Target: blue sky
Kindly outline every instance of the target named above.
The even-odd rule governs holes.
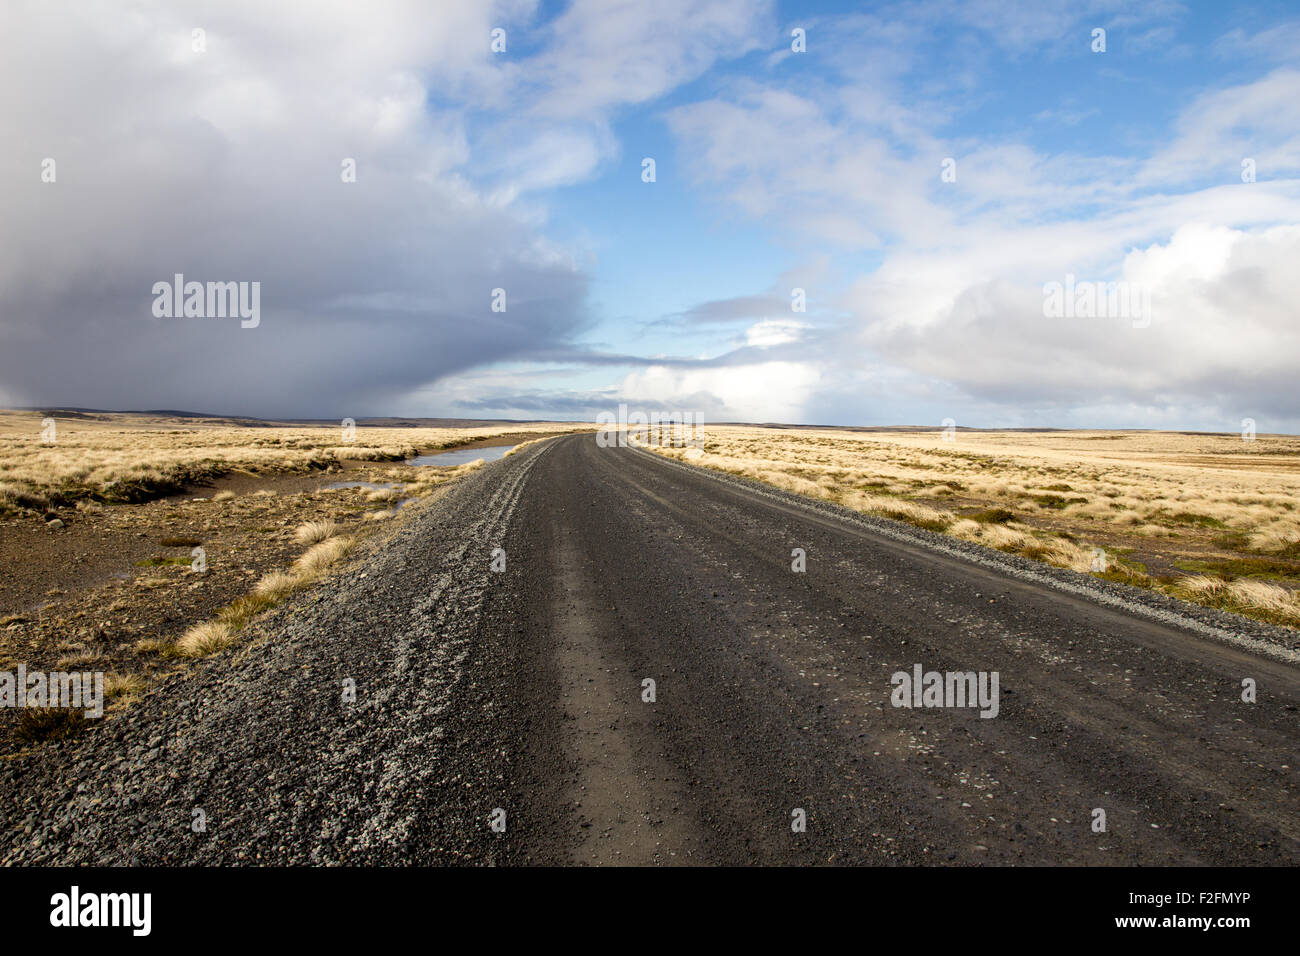
[[[1264,431],[1300,430],[1293,384],[1300,369],[1300,109],[1300,10],[1288,3],[1057,2],[774,3],[709,0],[353,4],[142,3],[133,18],[78,14],[61,2],[8,6],[2,27],[23,41],[0,66],[14,82],[38,68],[60,80],[5,101],[8,142],[0,173],[17,186],[0,199],[10,232],[0,292],[0,402],[171,408],[277,416],[403,415],[588,418],[617,404],[695,411],[708,420],[850,423],[1235,429],[1248,416]],[[143,289],[179,271],[200,278],[261,280],[267,316],[257,330],[153,319]],[[1122,283],[1149,296],[1149,316],[1048,317],[1044,289],[1073,275],[1082,284]],[[32,175],[43,156],[61,161],[57,186]],[[357,159],[358,183],[337,182],[340,157]],[[507,290],[507,312],[489,310],[491,289]],[[69,364],[66,341],[81,341],[89,358]],[[656,160],[656,182],[642,182],[642,158]],[[806,52],[791,51],[792,29],[806,31]],[[506,30],[506,51],[489,49],[495,28]],[[791,310],[793,289],[804,289],[807,311]],[[206,48],[193,50],[194,25],[204,26]],[[1105,30],[1105,52],[1092,51],[1094,29]]]
[[[800,282],[810,291],[808,315],[768,315],[807,323],[806,335],[842,335],[855,321],[844,294],[898,250],[908,250],[909,236],[887,226],[869,240],[856,242],[827,230],[802,230],[790,223],[805,209],[799,189],[781,193],[774,211],[759,215],[726,200],[727,176],[701,176],[700,144],[674,133],[673,117],[699,103],[732,103],[758,91],[785,92],[822,108],[833,133],[852,133],[852,90],[866,85],[926,132],[923,143],[909,137],[910,127],[882,130],[880,140],[901,162],[900,171],[938,205],[947,199],[936,174],[941,157],[1003,150],[1022,168],[1045,168],[1026,185],[1060,194],[1015,218],[1027,223],[1094,224],[1116,208],[1176,194],[1187,196],[1239,179],[1239,154],[1202,157],[1179,177],[1134,174],[1188,131],[1188,111],[1200,97],[1252,83],[1284,67],[1295,13],[1283,4],[1204,4],[990,5],[959,20],[944,5],[782,4],[761,20],[760,46],[718,61],[706,72],[656,98],[617,111],[609,125],[615,148],[584,180],[546,193],[549,230],[587,251],[593,324],[574,343],[594,351],[654,358],[725,360],[746,339],[744,323],[684,324],[678,317],[703,303],[773,294]],[[1083,414],[1054,395],[1007,403],[982,399],[945,380],[889,366],[880,372],[902,377],[912,399],[863,401],[860,395],[811,392],[800,406],[807,420],[838,424],[928,421],[941,412],[975,414],[974,424],[1097,424],[1139,426],[1231,427],[1231,409],[1175,407],[1160,395],[1130,390]],[[637,364],[567,368],[563,392],[608,389],[618,373],[637,375]],[[1009,206],[1003,184],[991,184],[990,195],[970,203],[962,216],[975,224]],[[1167,245],[1176,229],[1154,218],[1148,229],[1127,232],[1127,243]],[[1097,277],[1110,280],[1132,245],[1115,244]],[[799,25],[807,31],[807,53],[776,57]],[[1264,174],[1276,180],[1295,173],[1295,155],[1282,151],[1283,167]],[[642,156],[657,160],[657,182],[640,182]],[[1092,50],[1095,27],[1106,30],[1104,54]],[[1254,212],[1241,219],[1228,217],[1223,226],[1257,225]],[[761,418],[762,408],[734,408],[740,417]],[[510,365],[527,382],[530,365]],[[865,353],[863,366],[890,360]],[[1100,263],[1079,259],[1080,275]],[[847,362],[822,352],[816,362]],[[661,390],[651,402],[675,398]],[[1282,401],[1269,412],[1290,412]]]

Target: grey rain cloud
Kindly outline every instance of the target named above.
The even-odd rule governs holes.
[[[589,326],[587,275],[566,251],[550,243],[536,206],[519,200],[529,191],[582,179],[614,148],[608,129],[609,109],[652,98],[708,69],[718,55],[754,47],[759,37],[752,5],[673,3],[601,18],[578,2],[547,32],[546,46],[532,57],[500,64],[465,39],[487,35],[499,11],[489,5],[378,3],[337,10],[313,4],[202,3],[184,8],[145,2],[134,15],[54,1],[3,14],[11,37],[0,70],[6,148],[0,152],[0,221],[0,403],[129,408],[177,406],[224,413],[291,416],[386,413],[395,401],[456,372],[565,349]],[[153,285],[179,273],[194,282],[260,282],[261,324],[246,330],[230,319],[153,317]],[[55,160],[56,182],[39,179],[45,158]],[[505,290],[506,311],[491,311],[493,289]],[[342,181],[345,159],[356,162],[356,182]],[[194,49],[192,30],[204,28],[204,50]],[[515,125],[521,115],[547,119]]]

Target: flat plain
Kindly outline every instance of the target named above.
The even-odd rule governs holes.
[[[111,708],[125,708],[166,675],[237,643],[252,620],[338,570],[358,544],[403,525],[411,503],[436,496],[483,465],[481,459],[442,469],[407,464],[418,453],[523,443],[593,426],[573,423],[364,422],[353,431],[338,424],[268,422],[162,414],[0,411],[0,665],[105,671]],[[1150,432],[804,428],[715,425],[700,427],[690,448],[655,439],[646,446],[657,454],[1060,567],[1290,628],[1300,627],[1300,438]],[[31,726],[0,716],[0,749],[11,749],[70,729],[24,715]]]
[[[1294,866],[1300,855],[1294,772],[1300,681],[1295,632],[1027,560],[627,447],[602,447],[590,433],[546,438],[468,473],[384,523],[323,575],[250,622],[231,645],[183,665],[126,709],[65,740],[44,741],[0,762],[0,865],[576,864],[1175,865]],[[916,671],[998,678],[995,708],[967,698],[899,700],[896,680]],[[791,547],[807,551],[806,569],[792,568]]]

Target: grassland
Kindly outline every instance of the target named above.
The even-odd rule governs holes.
[[[657,452],[876,515],[884,516],[1048,563],[1117,580],[1279,624],[1300,627],[1300,437],[1261,435],[1249,442],[1238,435],[1112,431],[958,431],[947,441],[939,430],[856,430],[710,426],[698,430],[703,449],[656,447]]]
[[[309,589],[337,568],[362,541],[411,512],[403,506],[441,493],[446,486],[483,465],[482,459],[454,467],[418,467],[404,463],[409,456],[481,442],[512,445],[575,426],[506,423],[484,427],[359,427],[346,437],[341,425],[317,427],[150,415],[0,412],[0,669],[80,669],[104,672],[109,711],[122,709],[192,659],[218,653],[245,640],[248,627],[259,615],[299,591]],[[77,712],[28,709],[0,714],[0,753],[89,727]],[[50,416],[56,421],[53,436],[42,424]]]
[[[87,500],[109,503],[136,503],[179,492],[188,486],[237,473],[249,475],[295,474],[323,470],[347,461],[400,461],[423,451],[451,448],[502,435],[556,432],[557,426],[544,424],[507,424],[472,428],[394,427],[358,427],[348,435],[341,426],[289,426],[218,419],[103,413],[48,413],[0,411],[0,512],[65,505]],[[54,423],[52,436],[42,423],[52,418]]]

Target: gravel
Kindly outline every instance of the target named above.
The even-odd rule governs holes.
[[[249,641],[157,686],[128,711],[67,742],[46,744],[0,767],[0,806],[7,824],[0,837],[2,864],[370,864],[491,860],[494,850],[484,821],[497,800],[490,795],[500,773],[479,747],[491,734],[467,740],[460,728],[480,722],[490,704],[474,693],[464,662],[477,635],[492,546],[503,536],[533,463],[549,448],[545,442],[479,470],[438,497],[411,508],[411,518],[387,539],[375,540],[340,572],[256,622]],[[355,681],[355,703],[344,702],[345,681]]]

